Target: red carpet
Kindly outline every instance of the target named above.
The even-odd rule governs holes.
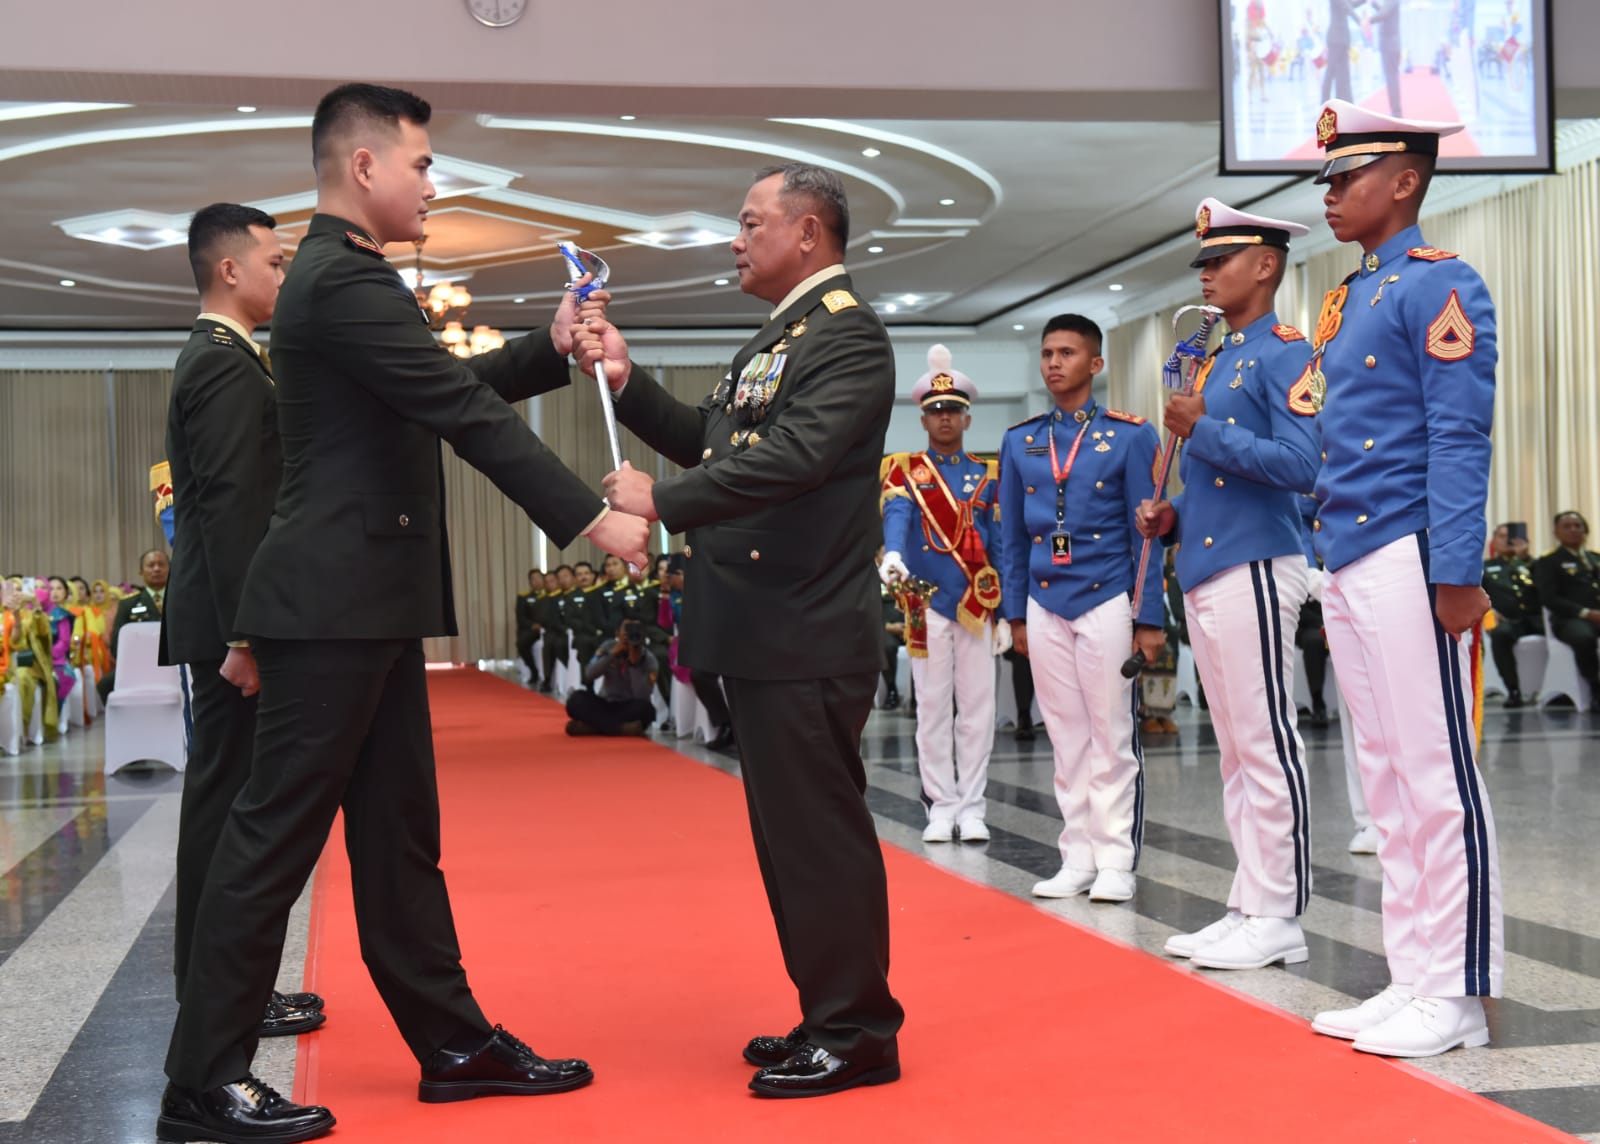
[[[1480,1098],[1313,1034],[1298,1021],[889,847],[895,988],[910,1014],[902,1038],[903,1082],[816,1100],[769,1102],[748,1094],[739,1048],[754,1032],[784,1033],[797,1017],[761,891],[737,780],[645,741],[566,740],[557,705],[475,671],[430,676],[443,808],[445,857],[466,964],[484,1011],[548,1055],[583,1055],[596,1066],[597,1082],[573,1094],[431,1106],[415,1101],[416,1068],[369,983],[357,949],[343,849],[331,848],[319,872],[307,985],[327,995],[332,1016],[323,1030],[302,1040],[297,1097],[330,1105],[339,1119],[336,1139],[390,1144],[545,1141],[1031,1141],[1345,1144],[1350,1141],[1498,1144],[1571,1138]]]

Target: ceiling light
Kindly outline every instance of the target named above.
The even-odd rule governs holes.
[[[898,312],[898,306],[894,303],[887,303],[882,307],[884,311],[891,314]]]
[[[880,245],[873,245],[866,248],[868,254],[880,254],[884,252],[884,247]]]
[[[732,240],[736,232],[735,224],[706,215],[692,213],[658,220],[657,228],[641,232],[625,233],[618,236],[622,241],[666,251],[672,251],[723,243]]]
[[[236,111],[240,113],[247,114],[253,113],[257,111],[257,107],[252,105],[240,105],[236,107]]]
[[[954,206],[956,200],[952,198],[943,198],[939,200],[939,205],[944,206]]]
[[[874,147],[867,147],[862,150],[862,156],[869,158],[874,158],[881,155],[881,151]]]
[[[1125,287],[1119,283],[1111,283],[1108,288],[1111,292],[1121,292]]]
[[[514,304],[523,304],[527,301],[525,297],[516,297],[512,300]]]
[[[730,284],[730,279],[726,278],[720,278],[715,280],[714,281],[714,285],[721,287],[722,286],[726,286]]]
[[[905,294],[900,297],[900,301],[907,305],[914,306],[920,299],[918,295],[914,294]]]
[[[618,116],[621,121],[633,121],[637,118],[635,115],[627,114]]]
[[[65,278],[58,281],[61,287],[71,288],[76,286],[75,280]]]
[[[1022,331],[1025,329],[1025,325],[1021,323],[1014,323],[1011,328],[1015,331]]]

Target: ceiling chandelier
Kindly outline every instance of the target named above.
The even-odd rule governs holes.
[[[419,305],[428,319],[429,328],[438,334],[440,342],[455,356],[466,358],[500,348],[505,345],[505,339],[497,329],[481,324],[466,330],[463,321],[472,302],[471,292],[448,281],[437,282],[429,289],[425,289],[422,251],[427,237],[425,233],[413,241],[416,253],[414,291]]]

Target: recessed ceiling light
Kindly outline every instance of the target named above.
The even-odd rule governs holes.
[[[527,301],[525,297],[516,297],[512,299],[514,304],[523,304]]]
[[[1111,292],[1121,292],[1125,287],[1119,283],[1111,283],[1108,288]]]
[[[955,199],[951,198],[943,198],[938,201],[941,206],[950,206],[955,205]]]
[[[618,116],[621,121],[634,121],[637,117],[630,114]]]
[[[918,295],[914,294],[905,294],[901,296],[900,301],[907,305],[914,305],[920,300]]]
[[[894,303],[888,303],[883,306],[884,311],[892,314],[898,312],[898,306]]]
[[[721,278],[714,280],[714,285],[719,286],[726,286],[730,284],[730,279],[726,278]]]
[[[76,281],[71,279],[63,279],[59,280],[59,286],[70,288],[76,286]]]
[[[1025,329],[1025,325],[1021,323],[1014,323],[1011,328],[1015,331],[1022,331]]]
[[[881,151],[874,147],[867,147],[862,150],[862,156],[869,158],[874,158],[881,155]]]
[[[236,107],[236,111],[240,113],[247,114],[253,113],[257,111],[257,107],[252,105],[240,105]]]
[[[880,254],[884,252],[884,247],[880,245],[873,245],[866,248],[868,254]]]

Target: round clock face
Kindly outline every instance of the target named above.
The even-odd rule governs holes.
[[[466,6],[471,15],[481,23],[489,27],[505,27],[514,23],[523,16],[527,8],[529,0],[466,0]]]

